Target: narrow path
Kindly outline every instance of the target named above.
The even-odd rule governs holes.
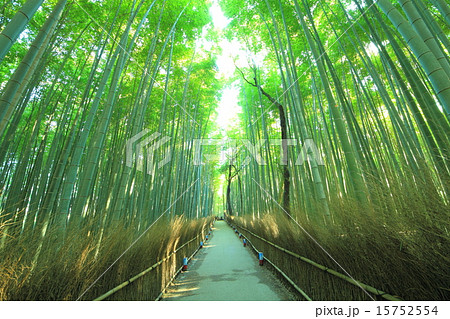
[[[256,257],[251,251],[251,247],[245,247],[231,228],[223,221],[216,221],[213,230],[213,236],[191,261],[188,266],[188,271],[181,274],[163,297],[163,300],[172,301],[234,301],[245,300],[260,301],[295,300],[295,298],[270,271],[259,265]]]

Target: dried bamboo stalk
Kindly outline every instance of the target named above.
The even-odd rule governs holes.
[[[126,281],[112,289],[100,296],[93,300],[95,301],[99,301],[103,300],[118,291],[131,283],[137,279],[143,276],[160,265],[165,261],[175,254],[181,249],[188,244],[197,239],[200,235],[197,235],[197,236],[185,243],[170,254],[164,258],[135,276]]]
[[[338,272],[327,267],[317,263],[305,257],[299,255],[286,249],[271,242],[266,239],[255,234],[249,230],[241,226],[236,225],[234,226],[246,231],[253,236],[282,251],[289,255],[290,255],[305,262],[330,274],[340,278],[350,283],[351,284],[364,289],[371,293],[381,297],[387,300],[394,301],[403,301],[399,297],[389,294],[383,291],[361,282],[353,279],[345,275]]]

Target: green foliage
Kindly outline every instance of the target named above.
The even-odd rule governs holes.
[[[116,254],[123,246],[113,240],[118,228],[130,242],[157,219],[168,225],[171,219],[182,214],[186,221],[200,219],[225,209],[217,193],[222,190],[230,160],[203,166],[194,165],[195,151],[191,141],[198,138],[247,139],[254,145],[259,140],[281,139],[281,109],[285,112],[287,136],[299,142],[289,146],[288,166],[281,165],[280,147],[266,143],[259,149],[266,166],[244,160],[251,154],[243,147],[233,160],[240,173],[230,184],[233,212],[255,218],[277,212],[282,201],[286,178],[289,172],[292,219],[305,221],[313,229],[333,229],[329,236],[320,230],[316,235],[331,244],[341,231],[362,245],[370,243],[360,238],[373,234],[380,243],[370,253],[387,248],[389,256],[399,257],[390,243],[383,246],[382,233],[373,229],[360,233],[357,227],[394,223],[388,234],[415,247],[411,252],[418,253],[427,244],[416,233],[438,245],[438,238],[448,239],[448,231],[437,225],[447,218],[450,168],[448,160],[450,125],[443,94],[436,89],[450,81],[436,81],[430,67],[449,62],[449,37],[445,3],[435,0],[415,4],[424,22],[418,25],[404,25],[407,31],[397,29],[379,8],[391,7],[392,1],[304,0],[223,0],[218,3],[231,21],[225,30],[214,29],[208,10],[212,1],[170,1],[86,0],[68,1],[55,28],[42,29],[58,1],[45,1],[0,65],[1,112],[0,125],[0,255],[31,242],[31,253],[12,255],[2,269],[20,269],[10,274],[14,284],[2,282],[2,299],[34,299],[36,295],[23,295],[27,278],[34,278],[30,285],[37,285],[47,276],[60,272],[65,273],[53,284],[59,285],[65,275],[71,276],[71,263],[79,263],[77,258],[68,258],[65,265],[48,266],[55,256],[87,254],[92,265],[97,257],[91,254],[106,249]],[[126,165],[126,141],[145,129],[169,138],[165,146],[154,153],[155,166],[171,150],[171,162],[146,174],[147,161],[140,167]],[[224,133],[217,122],[219,102],[227,87],[240,87],[238,103],[243,111]],[[239,68],[231,78],[220,78],[216,59],[225,51],[219,44],[222,39],[235,40],[249,53],[244,57],[234,57]],[[434,282],[441,274],[442,258],[436,254],[436,272],[426,260],[431,257],[424,252],[418,260],[408,259],[417,271],[422,262]],[[0,11],[0,31],[25,1],[3,1]],[[57,286],[42,298],[71,300],[87,281],[69,291]],[[416,18],[414,8],[395,5],[397,21]],[[310,158],[299,165],[295,163],[303,149],[303,143],[313,142],[323,162],[309,148],[305,154]],[[425,37],[430,31],[436,44],[425,59],[417,54],[417,48],[427,49]],[[329,248],[341,253],[355,242],[346,242]],[[78,245],[70,246],[77,231],[87,239]],[[305,239],[286,225],[286,238],[298,235],[302,244]],[[362,277],[369,264],[366,260],[355,272]],[[359,225],[349,223],[344,214],[348,209]],[[400,295],[400,283],[393,280],[391,287]],[[102,289],[118,284],[108,277]],[[418,214],[426,229],[412,221]],[[92,280],[100,269],[89,266]],[[38,260],[35,273],[28,270],[34,260]],[[414,35],[415,45],[405,40],[407,35]],[[412,273],[404,277],[417,284]],[[421,203],[413,206],[413,198],[420,198]],[[211,146],[205,146],[202,153],[209,153]],[[184,239],[194,230],[187,228]],[[365,259],[363,247],[357,252]],[[31,45],[40,36],[44,41]]]

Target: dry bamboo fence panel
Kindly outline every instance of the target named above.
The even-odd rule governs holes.
[[[151,266],[133,277],[117,286],[100,296],[94,299],[94,301],[100,301],[105,299],[116,292],[125,287],[134,281],[143,276],[149,272],[155,269],[184,247],[195,240],[201,235],[199,234],[193,238],[179,247],[167,256],[161,260]]]
[[[383,291],[361,282],[353,279],[350,277],[336,271],[327,267],[317,263],[305,257],[301,256],[282,247],[273,243],[266,239],[252,232],[244,227],[238,225],[234,225],[234,226],[243,230],[262,241],[281,251],[311,265],[328,273],[334,276],[342,279],[348,282],[353,285],[357,286],[364,289],[373,294],[383,298],[387,300],[394,301],[400,301],[403,300],[396,296],[394,296]]]

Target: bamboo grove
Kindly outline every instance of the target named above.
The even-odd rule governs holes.
[[[405,299],[448,299],[450,279],[446,271],[449,259],[450,121],[450,7],[445,0],[312,0],[218,0],[230,24],[222,31],[214,30],[208,9],[214,1],[160,0],[28,0],[4,2],[0,22],[0,256],[0,299],[92,299],[152,265],[172,249],[202,232],[211,215],[227,213],[229,218],[265,238],[332,269],[339,267],[320,248],[327,250],[356,279]],[[272,260],[279,263],[313,299],[367,299],[362,291],[347,287],[273,252]],[[232,83],[239,85],[239,129],[217,133],[217,109],[222,90]],[[221,152],[229,154],[227,161],[199,166],[194,141],[218,136],[241,141],[239,146]],[[233,78],[218,77],[217,59],[221,39],[237,40],[248,53],[245,64],[236,56]],[[116,298],[143,299],[158,295],[174,271],[176,262],[154,275],[151,293],[137,295],[146,289],[142,280],[137,293],[130,288]],[[202,47],[204,38],[216,44],[209,48]],[[140,154],[142,143],[152,145]]]
[[[449,108],[450,77],[448,4],[443,1],[309,1],[303,0],[281,1],[246,1],[242,5],[230,0],[223,2],[225,14],[233,19],[227,31],[229,37],[239,37],[253,56],[266,55],[262,63],[250,58],[237,67],[235,81],[240,81],[241,93],[243,137],[259,150],[260,160],[247,161],[250,153],[246,147],[236,148],[223,167],[230,167],[228,201],[235,221],[264,235],[284,247],[291,247],[301,255],[326,264],[329,268],[343,270],[326,255],[320,257],[322,247],[338,259],[345,270],[361,279],[371,278],[373,284],[408,299],[446,298],[449,279],[446,270],[448,247],[449,143]],[[344,288],[322,277],[317,278],[312,269],[292,270],[292,278],[299,278],[300,287],[310,294],[319,281],[328,292],[314,291],[312,299],[342,299],[367,298],[362,291],[343,293]],[[321,246],[311,243],[311,233]],[[287,263],[287,269],[295,268]]]
[[[82,252],[71,246],[70,241],[87,240],[89,257],[95,259],[108,241],[122,231],[129,233],[126,242],[131,242],[163,214],[162,223],[168,223],[178,216],[188,219],[202,219],[210,214],[212,203],[212,171],[202,167],[194,167],[188,143],[194,138],[200,138],[206,131],[210,114],[215,102],[214,95],[218,83],[214,76],[213,56],[196,53],[196,41],[209,18],[206,5],[200,2],[187,5],[188,1],[108,1],[95,4],[88,1],[62,1],[46,1],[28,29],[29,35],[10,50],[2,61],[1,134],[1,218],[2,222],[1,249],[7,256],[14,248],[19,250],[11,258],[21,258],[28,267],[45,267],[51,254],[67,250],[60,258],[74,258]],[[145,131],[160,133],[167,145],[154,155],[155,164],[164,158],[166,149],[172,149],[170,163],[161,168],[147,167],[146,154],[136,159],[142,165],[126,165],[127,141]],[[29,0],[22,7],[35,12],[42,2]],[[18,3],[10,3],[7,9],[12,12],[21,8]],[[36,298],[70,298],[77,297],[43,295]],[[27,242],[33,242],[35,247],[28,249],[19,248]],[[12,16],[3,33],[8,32],[16,16]],[[24,280],[33,280],[30,273],[18,275]],[[1,39],[14,38],[8,34]],[[112,254],[120,255],[119,249]]]

